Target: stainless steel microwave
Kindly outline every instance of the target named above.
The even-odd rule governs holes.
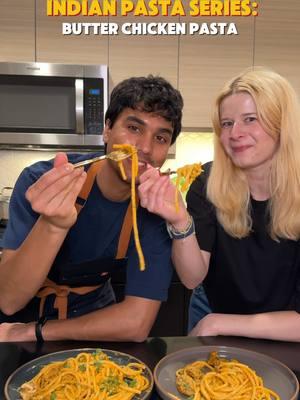
[[[34,63],[12,63],[0,62],[0,145],[50,147],[90,147],[103,145],[102,133],[104,125],[104,115],[107,108],[108,94],[108,70],[106,65],[74,65],[32,62]]]

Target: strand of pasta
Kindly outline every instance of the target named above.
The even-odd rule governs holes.
[[[257,375],[255,371],[245,364],[235,361],[222,360],[214,355],[216,362],[214,366],[204,361],[198,361],[191,363],[176,371],[176,378],[177,388],[181,385],[189,389],[189,395],[193,392],[193,400],[280,400],[278,394],[268,388],[264,387],[262,378]]]
[[[123,180],[126,180],[126,175],[123,164],[122,160],[120,161],[118,161],[118,166],[120,170],[121,174]]]
[[[137,394],[139,394],[150,386],[149,380],[143,374],[145,365],[137,363],[130,363],[126,365],[119,365],[108,359],[105,353],[98,351],[94,353],[80,353],[75,357],[66,359],[65,361],[54,362],[44,366],[38,374],[28,382],[25,382],[19,389],[22,400],[74,400],[75,398],[79,400],[130,400]]]
[[[137,222],[137,216],[136,193],[136,178],[138,174],[138,157],[136,148],[134,146],[127,144],[121,144],[119,145],[113,145],[113,149],[121,149],[126,152],[130,154],[132,158],[131,181],[131,194],[132,214],[133,230],[134,236],[134,240],[138,256],[139,262],[139,266],[141,271],[145,270],[145,261],[143,253],[140,242],[138,229]],[[120,171],[124,180],[126,179],[124,168]],[[123,165],[120,161],[119,168],[121,164],[123,168]]]

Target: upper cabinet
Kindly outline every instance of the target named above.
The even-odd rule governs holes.
[[[255,38],[254,64],[270,67],[289,79],[292,84],[300,95],[300,75],[299,71],[300,59],[300,0],[287,0],[283,1],[277,0],[261,0],[259,12],[259,16],[256,21]]]
[[[173,17],[113,17],[109,20],[118,24],[119,28],[119,34],[109,36],[109,67],[111,83],[111,88],[124,79],[133,76],[142,76],[150,74],[161,76],[168,80],[177,88],[178,82],[178,49],[179,37],[175,35],[160,35],[142,34],[138,35],[121,33],[123,23],[132,24],[126,26],[126,32],[134,33],[134,29],[142,29],[144,25],[139,24],[149,24],[153,22],[158,23],[179,22],[179,18]]]
[[[107,64],[109,68],[110,92],[118,82],[128,77],[152,74],[163,76],[182,92],[185,104],[184,108],[183,129],[190,128],[194,130],[211,127],[211,112],[214,99],[217,93],[226,81],[247,67],[255,65],[264,65],[274,69],[288,78],[300,94],[300,76],[299,72],[300,56],[300,0],[259,0],[258,16],[238,17],[175,17],[167,16],[145,17],[121,16],[97,17],[85,17],[81,15],[70,17],[57,16],[53,17],[47,16],[47,2],[43,0],[0,0],[0,61],[30,61],[87,64]],[[220,27],[217,34],[199,34],[199,30],[194,33],[161,35],[150,34],[144,31],[134,35],[135,29],[147,28],[151,22],[160,23],[168,22],[197,23],[199,26],[212,23],[226,23],[223,34]],[[80,25],[76,25],[78,34],[62,35],[62,22],[77,24],[86,22],[115,23],[118,28],[118,34],[80,34]],[[238,34],[226,34],[230,22],[235,24]],[[127,25],[127,34],[121,31],[125,23],[133,25]]]
[[[231,78],[245,68],[253,65],[254,17],[236,17],[233,19],[223,17],[211,18],[198,18],[197,20],[187,17],[181,19],[187,22],[205,22],[208,24],[212,22],[234,22],[237,30],[239,34],[223,35],[219,34],[215,35],[200,34],[197,32],[193,35],[180,36],[179,67],[179,88],[184,98],[185,103],[184,107],[183,128],[204,128],[211,127],[211,115],[212,105],[217,92],[224,85],[225,81]]]
[[[0,61],[9,61],[14,62],[31,61],[35,60],[35,0],[1,0],[0,5]]]
[[[37,28],[36,37],[37,61],[42,62],[70,63],[73,64],[108,64],[108,35],[88,35],[82,34],[62,35],[62,23],[83,23],[85,22],[108,23],[108,17],[84,17],[80,15],[72,17],[56,16],[47,16],[47,2],[44,0],[36,0],[37,6]],[[76,28],[79,29],[78,25]]]

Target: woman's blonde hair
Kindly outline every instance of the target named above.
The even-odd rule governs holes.
[[[269,231],[272,238],[277,240],[281,238],[296,240],[300,238],[300,113],[299,102],[295,91],[286,79],[273,71],[260,67],[255,67],[245,71],[226,83],[216,99],[213,116],[213,123],[215,134],[214,159],[208,182],[207,196],[215,206],[217,211],[217,218],[227,232],[232,236],[238,238],[246,237],[251,231],[252,225],[250,201],[250,192],[246,177],[242,169],[234,165],[229,157],[225,152],[220,140],[221,125],[220,120],[220,106],[225,97],[241,92],[250,94],[256,104],[258,119],[264,130],[278,141],[278,148],[272,160],[269,183],[270,195],[269,203],[270,221]]]

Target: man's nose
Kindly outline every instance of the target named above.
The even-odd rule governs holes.
[[[142,152],[145,154],[150,154],[152,150],[153,141],[152,140],[152,136],[150,135],[143,135],[143,136],[139,138],[139,140],[137,144],[137,148]]]

